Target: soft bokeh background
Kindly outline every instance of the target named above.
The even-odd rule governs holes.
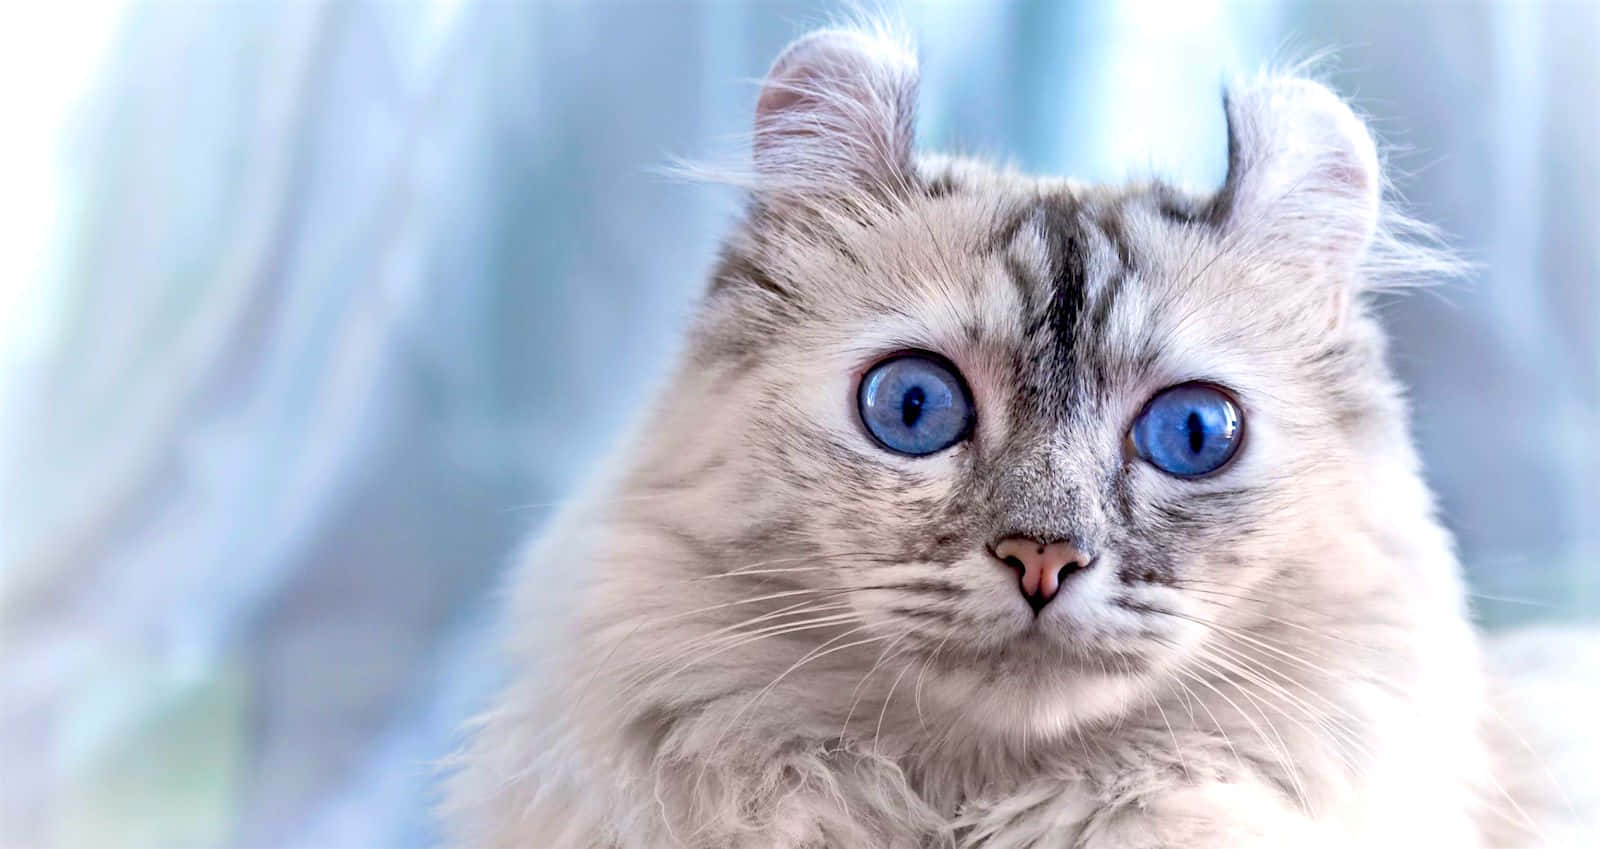
[[[133,5],[113,2],[15,5],[0,13],[5,111],[0,312],[0,840],[26,845],[404,847],[430,842],[431,766],[497,676],[486,627],[507,555],[599,457],[665,369],[736,197],[658,175],[669,156],[737,157],[762,71],[788,38],[838,9],[809,3],[179,2]],[[1011,157],[1028,169],[1104,179],[1160,173],[1212,187],[1224,169],[1218,88],[1224,72],[1337,48],[1329,75],[1395,147],[1398,185],[1483,271],[1386,306],[1398,367],[1414,388],[1418,435],[1488,627],[1600,616],[1600,64],[1600,6],[1593,2],[1359,4],[1173,2],[911,4],[901,9],[924,53],[921,136],[926,145]]]

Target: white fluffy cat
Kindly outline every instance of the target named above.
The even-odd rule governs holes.
[[[1365,294],[1404,277],[1449,269],[1449,260],[1401,238],[1400,220],[1382,204],[1379,159],[1362,121],[1326,87],[1296,78],[1263,78],[1228,93],[1229,175],[1215,196],[1193,197],[1159,183],[1099,188],[911,152],[918,66],[907,46],[882,34],[830,29],[797,41],[775,63],[759,97],[747,218],[727,242],[678,369],[616,464],[525,556],[509,601],[513,679],[475,730],[448,790],[447,817],[462,845],[606,849],[658,847],[1143,847],[1478,846],[1580,842],[1569,801],[1539,800],[1541,759],[1524,754],[1494,707],[1452,546],[1420,477],[1402,400]]]

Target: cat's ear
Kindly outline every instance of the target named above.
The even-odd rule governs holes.
[[[1334,93],[1316,82],[1291,77],[1268,77],[1242,85],[1231,86],[1224,95],[1228,132],[1228,173],[1223,187],[1215,199],[1212,214],[1225,230],[1243,231],[1245,237],[1255,234],[1330,267],[1352,270],[1363,260],[1377,232],[1382,180],[1376,146],[1363,121]]]
[[[754,132],[754,161],[760,191],[784,194],[808,194],[843,190],[893,194],[903,190],[910,183],[918,74],[917,60],[909,46],[886,33],[831,29],[814,32],[792,43],[777,59],[764,80],[756,110]]]

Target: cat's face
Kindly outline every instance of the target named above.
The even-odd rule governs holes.
[[[766,590],[826,593],[848,607],[855,633],[881,639],[866,655],[919,659],[919,685],[1014,728],[1055,729],[1118,709],[1131,691],[1180,669],[1209,631],[1292,613],[1294,591],[1333,579],[1326,564],[1348,559],[1350,583],[1374,582],[1361,551],[1375,543],[1346,518],[1360,513],[1361,469],[1396,417],[1373,327],[1354,301],[1361,257],[1375,225],[1377,176],[1370,141],[1342,104],[1317,86],[1278,82],[1233,98],[1230,182],[1214,199],[1193,200],[1157,184],[1114,191],[1026,178],[969,163],[910,160],[905,58],[845,37],[801,43],[775,66],[758,120],[757,165],[785,184],[757,194],[750,223],[727,249],[694,343],[695,374],[682,389],[704,441],[719,446],[702,503],[722,505],[699,529],[742,557],[720,559],[713,572],[745,571]],[[1032,562],[1048,547],[1072,556]]]

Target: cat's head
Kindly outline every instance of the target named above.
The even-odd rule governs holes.
[[[914,157],[912,145],[918,66],[901,43],[860,32],[823,31],[796,42],[776,61],[758,100],[748,218],[724,250],[691,345],[690,363],[668,396],[654,483],[679,497],[672,532],[697,554],[691,574],[773,599],[834,626],[788,636],[818,646],[868,641],[859,656],[918,660],[919,687],[1005,727],[1047,732],[1120,709],[1131,692],[1184,668],[1213,634],[1278,621],[1323,628],[1328,593],[1382,593],[1398,578],[1386,564],[1388,490],[1409,516],[1420,509],[1402,413],[1363,294],[1372,284],[1382,188],[1377,153],[1361,120],[1324,86],[1276,76],[1233,88],[1225,99],[1230,161],[1225,185],[1212,196],[1194,197],[1159,183],[1104,188],[1030,177],[967,161]]]

